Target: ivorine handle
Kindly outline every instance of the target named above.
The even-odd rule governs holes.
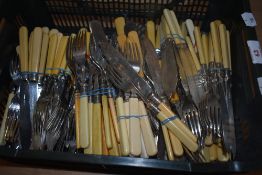
[[[147,30],[147,36],[149,40],[150,40],[154,47],[156,46],[155,29],[156,31],[155,26],[155,25],[154,21],[150,20],[149,21],[148,20],[146,24]]]
[[[125,115],[124,107],[123,102],[123,98],[121,97],[117,97],[116,100],[116,105],[118,120],[119,120],[118,123],[120,131],[120,138],[121,154],[123,156],[125,156],[129,155],[130,151],[129,145],[129,141],[127,132],[126,121],[123,119],[120,118]]]
[[[194,152],[198,150],[197,140],[196,136],[192,134],[192,133],[186,125],[181,121],[177,118],[166,123],[165,126],[173,132],[177,137],[190,151]],[[161,103],[158,107],[161,111],[159,112],[157,116],[158,118],[161,122],[167,119],[168,118],[175,116],[175,115],[165,104]]]
[[[109,97],[108,99],[111,115],[111,117],[113,122],[114,130],[116,137],[117,142],[120,143],[120,138],[119,129],[117,121],[116,107],[115,106],[114,99],[111,97]]]
[[[43,27],[42,30],[42,34],[43,32],[42,38],[41,51],[40,55],[39,70],[37,70],[41,73],[44,73],[45,69],[46,62],[47,56],[48,45],[49,39],[49,31],[48,27]]]
[[[33,43],[33,47],[32,45],[33,49],[32,62],[31,68],[33,72],[38,72],[39,65],[40,59],[41,50],[42,38],[42,28],[38,27],[35,27],[34,32]]]
[[[182,156],[184,152],[182,145],[179,139],[170,131],[169,130],[169,134],[172,147],[174,155],[177,156]]]
[[[196,43],[198,51],[198,53],[200,61],[201,64],[205,64],[205,59],[204,54],[202,41],[200,32],[200,28],[197,26],[195,26],[194,29],[194,34],[196,39]]]
[[[220,42],[221,40],[220,44],[222,53],[223,63],[224,68],[228,69],[229,67],[228,49],[227,43],[227,39],[226,28],[224,24],[220,24],[219,26]]]
[[[139,107],[138,98],[130,98],[129,101],[129,105],[130,115],[135,117],[133,117],[132,116],[129,120],[130,128],[129,136],[130,142],[129,140],[130,148],[130,153],[134,156],[139,156],[141,153],[141,138],[140,140],[141,134],[140,122],[139,118],[137,118],[140,114],[139,113]],[[138,116],[136,117],[134,116]]]
[[[166,126],[162,126],[163,136],[165,141],[167,156],[168,156],[168,160],[174,160],[174,156],[172,148],[170,139],[167,127]]]
[[[89,144],[89,126],[88,121],[89,123],[88,118],[88,100],[87,96],[83,96],[85,97],[80,97],[80,146],[83,148],[88,148]]]
[[[48,54],[47,58],[46,69],[51,68],[53,68],[53,61],[55,56],[55,52],[57,43],[57,36],[58,35],[54,34],[49,38]],[[46,70],[46,73],[49,74],[53,71],[50,70]]]
[[[110,124],[108,103],[108,99],[106,95],[102,95],[102,99],[103,115],[103,121],[105,132],[105,136],[107,148],[110,149],[112,148],[112,141],[111,137]]]
[[[92,140],[92,152],[93,154],[102,155],[102,114],[101,103],[94,103],[93,106],[93,118],[92,135],[93,133]]]
[[[149,156],[153,156],[157,154],[157,146],[156,146],[154,137],[150,123],[145,106],[143,101],[139,101],[139,108],[140,114],[143,116],[140,118],[140,122],[142,134],[144,143],[147,153]]]
[[[215,58],[216,63],[222,63],[221,49],[219,44],[220,42],[219,43],[218,29],[215,23],[216,22],[211,22],[210,24],[212,39],[213,46]]]
[[[28,53],[29,50],[28,45],[28,31],[27,27],[23,26],[21,28],[20,26],[19,33],[19,46],[20,44],[19,50],[20,48],[19,52],[21,67],[21,71],[23,72],[28,71],[28,65],[29,63],[28,58],[29,60]]]
[[[201,67],[200,64],[200,63],[196,54],[194,50],[193,46],[189,37],[187,35],[186,40],[187,44],[189,48],[189,50],[193,59],[194,64],[197,70],[198,71],[199,71]]]

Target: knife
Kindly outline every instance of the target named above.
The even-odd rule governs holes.
[[[175,63],[174,53],[173,55],[169,55],[169,63],[165,64],[167,60],[163,61],[163,69],[167,69],[166,65],[170,65],[169,70],[173,72],[171,73],[174,77],[163,78],[167,76],[167,75],[163,76],[159,75],[161,74],[161,70],[159,65],[157,56],[153,46],[147,38],[145,37],[142,42],[144,47],[145,54],[145,61],[151,78],[153,82],[153,85],[157,94],[159,95],[164,102],[168,103],[168,101],[166,97],[165,92],[167,92],[170,98],[172,94],[176,88],[176,85],[178,78],[172,78],[177,76],[178,75],[176,61]],[[177,156],[181,156],[183,153],[183,151],[181,143],[176,137],[173,133],[169,132],[169,135],[174,154]],[[164,50],[173,52],[173,50],[169,48],[170,49]],[[162,85],[166,85],[164,89]],[[165,136],[168,133],[164,133]],[[168,150],[168,145],[167,147],[167,152]],[[162,130],[165,131],[165,129]],[[170,86],[167,85],[169,84]]]
[[[188,127],[161,101],[153,91],[147,82],[142,78],[138,76],[136,72],[129,64],[125,59],[114,47],[109,44],[107,40],[101,24],[99,21],[94,20],[89,23],[90,30],[93,34],[94,40],[97,46],[102,52],[104,56],[97,60],[96,60],[110,75],[110,79],[116,86],[125,91],[130,90],[134,88],[136,92],[146,104],[154,110],[158,112],[157,116],[160,121],[170,129],[189,150],[193,152],[197,151],[198,147],[197,142],[196,144],[197,138],[192,133]]]

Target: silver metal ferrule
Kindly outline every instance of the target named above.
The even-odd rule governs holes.
[[[147,102],[150,103],[151,103],[156,106],[160,106],[158,105],[162,102],[161,101],[157,96],[155,93],[151,93],[147,98]]]

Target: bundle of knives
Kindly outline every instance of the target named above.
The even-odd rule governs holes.
[[[90,32],[85,28],[80,29],[78,33],[64,36],[55,29],[49,31],[48,28],[35,28],[28,39],[26,27],[20,27],[20,39],[19,52],[21,72],[40,72],[41,81],[37,81],[41,91],[31,106],[33,112],[27,115],[22,113],[27,107],[22,108],[17,117],[20,123],[19,128],[20,141],[23,148],[41,149],[65,151],[82,151],[86,154],[91,154],[165,159],[170,160],[188,160],[196,162],[225,161],[233,160],[235,153],[235,140],[234,121],[231,96],[231,81],[230,36],[224,24],[218,20],[210,23],[211,33],[201,33],[199,27],[194,25],[192,20],[188,19],[180,25],[173,10],[164,9],[160,24],[156,25],[150,20],[144,25],[130,22],[121,17],[115,18],[116,33],[106,37],[100,22],[95,20],[89,23]],[[32,128],[21,129],[31,120]],[[0,128],[5,131],[10,127],[7,122]],[[15,93],[21,93],[25,87],[19,86]],[[14,102],[9,103],[9,111]],[[11,94],[12,102],[16,98]],[[26,65],[37,65],[30,68]],[[27,138],[25,138],[24,129],[27,133]],[[8,111],[6,118],[10,118]]]

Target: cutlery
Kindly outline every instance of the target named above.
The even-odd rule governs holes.
[[[92,21],[89,26],[95,40],[95,43],[98,45],[106,59],[95,60],[108,72],[111,81],[119,88],[125,90],[129,90],[134,88],[143,101],[147,103],[148,107],[152,107],[152,110],[156,110],[156,112],[160,112],[160,115],[158,115],[158,119],[162,122],[164,122],[167,127],[181,140],[181,142],[193,152],[195,152],[198,148],[196,141],[196,137],[192,133],[177,117],[174,120],[170,121],[172,117],[176,116],[164,103],[163,104],[152,90],[150,86],[140,77],[137,74],[118,51],[113,48],[113,46],[109,45],[106,38],[101,25],[98,21]],[[110,65],[107,65],[109,61]]]

